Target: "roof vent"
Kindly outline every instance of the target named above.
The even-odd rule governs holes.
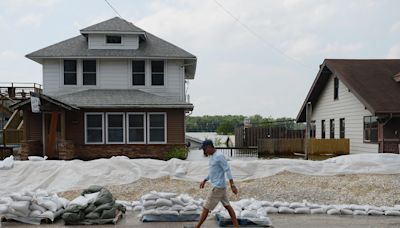
[[[398,73],[397,74],[393,76],[393,78],[396,82],[400,83],[400,72]]]

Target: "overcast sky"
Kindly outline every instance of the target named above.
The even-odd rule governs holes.
[[[295,118],[318,71],[318,67],[325,58],[400,58],[400,1],[346,0],[341,1],[303,0],[217,0],[174,0],[154,1],[132,0],[109,0],[122,17],[145,30],[178,46],[197,56],[198,62],[195,79],[189,82],[189,92],[191,101],[195,106],[193,115],[241,114],[246,115],[260,114],[264,116]],[[42,83],[41,65],[23,56],[31,52],[77,35],[82,28],[116,16],[115,12],[102,0],[0,0],[0,82],[33,82]]]

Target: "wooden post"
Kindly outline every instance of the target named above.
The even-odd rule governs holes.
[[[56,137],[57,124],[58,118],[59,113],[57,112],[52,112],[51,115],[50,130],[48,142],[48,148],[47,155],[49,159],[53,158],[54,146],[55,141]]]
[[[304,146],[305,159],[308,160],[309,148],[308,144],[309,142],[310,136],[311,124],[311,120],[312,106],[311,102],[308,102],[306,106],[306,134]]]

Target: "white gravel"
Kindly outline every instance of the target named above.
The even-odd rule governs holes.
[[[381,175],[363,174],[351,174],[331,176],[312,176],[286,172],[281,173],[268,177],[246,181],[237,181],[236,184],[239,190],[239,195],[234,195],[229,190],[229,196],[230,200],[235,201],[245,198],[254,198],[260,200],[276,201],[299,202],[305,201],[322,204],[357,204],[362,205],[366,204],[378,206],[392,206],[396,204],[400,204],[400,174]],[[114,197],[121,200],[138,200],[140,196],[153,190],[180,193],[186,193],[196,198],[205,198],[210,188],[210,184],[207,184],[205,189],[199,189],[199,183],[177,180],[173,180],[168,177],[163,177],[154,179],[142,178],[130,184],[121,185],[107,186],[109,190],[113,193]],[[79,195],[81,190],[60,193],[61,196],[72,199]]]

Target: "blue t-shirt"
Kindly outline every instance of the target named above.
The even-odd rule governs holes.
[[[206,179],[210,181],[213,186],[219,188],[226,188],[225,174],[226,172],[227,177],[229,180],[233,179],[230,168],[222,152],[218,151],[217,151],[212,155],[210,156],[209,165],[209,173]]]

